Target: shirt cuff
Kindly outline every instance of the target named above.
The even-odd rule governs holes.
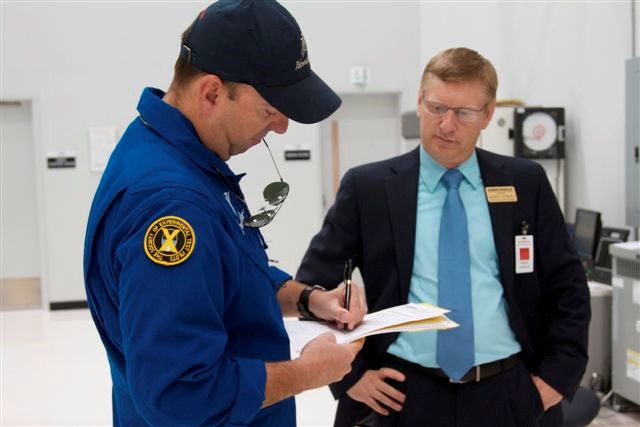
[[[275,289],[279,289],[285,282],[292,279],[292,276],[276,267],[270,265],[269,269],[269,273],[270,277]]]
[[[229,421],[235,425],[249,425],[260,410],[265,399],[266,379],[266,367],[263,361],[253,359],[235,358],[233,359],[238,364],[238,388],[236,400],[230,414]]]

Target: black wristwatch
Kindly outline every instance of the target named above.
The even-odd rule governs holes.
[[[324,287],[317,285],[305,287],[301,293],[297,302],[297,307],[300,314],[300,319],[305,320],[321,320],[310,311],[309,306],[309,297],[312,292],[316,290],[327,291]]]

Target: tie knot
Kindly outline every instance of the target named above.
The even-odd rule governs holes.
[[[447,189],[458,189],[462,180],[465,176],[456,168],[450,169],[443,175],[442,179]]]

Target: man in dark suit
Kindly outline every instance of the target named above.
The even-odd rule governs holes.
[[[422,76],[417,108],[421,132],[421,145],[415,150],[391,159],[348,170],[320,232],[312,240],[296,278],[305,283],[340,284],[346,259],[353,259],[362,274],[370,313],[408,302],[427,302],[453,309],[449,316],[461,326],[452,330],[370,336],[354,362],[352,372],[330,388],[339,400],[335,426],[515,426],[560,425],[561,419],[560,400],[572,398],[587,364],[587,335],[590,316],[589,294],[583,269],[567,233],[564,218],[542,167],[526,160],[497,155],[474,147],[480,133],[489,123],[495,108],[497,76],[492,64],[472,49],[454,48],[432,57]]]

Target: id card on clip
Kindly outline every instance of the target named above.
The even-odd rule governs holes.
[[[532,273],[534,270],[534,256],[533,235],[517,235],[515,238],[515,274]]]

